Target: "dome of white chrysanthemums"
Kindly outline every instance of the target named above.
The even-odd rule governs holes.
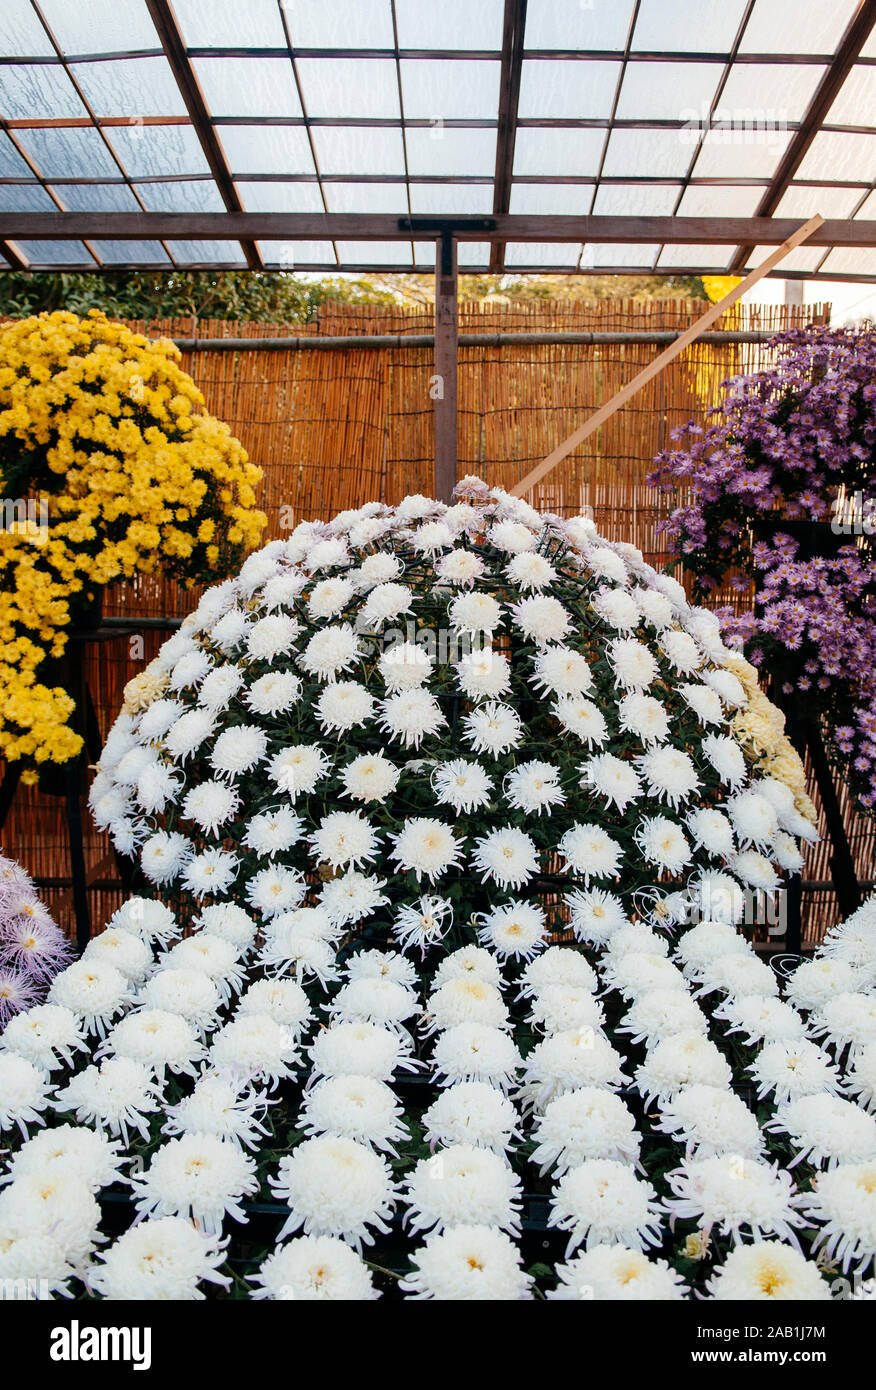
[[[541,517],[520,502],[471,484],[452,508],[417,497],[306,526],[247,561],[239,579],[215,589],[132,689],[105,749],[91,799],[95,818],[136,862],[139,890],[51,986],[46,1003],[21,1013],[0,1036],[0,1278],[41,1280],[49,1292],[120,1299],[168,1298],[528,1300],[788,1300],[871,1295],[876,1255],[876,899],[828,933],[814,957],[785,974],[755,952],[748,914],[800,860],[796,840],[813,832],[798,769],[744,667],[722,647],[713,623],[629,547],[603,543],[587,521]]]

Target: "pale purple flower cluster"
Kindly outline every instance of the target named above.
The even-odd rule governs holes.
[[[40,1002],[54,976],[70,962],[73,954],[68,942],[37,895],[31,879],[15,861],[0,855],[0,1026],[4,1026],[11,1016]]]
[[[779,358],[772,369],[727,381],[724,401],[710,413],[707,429],[691,424],[673,435],[685,439],[685,449],[661,454],[649,482],[666,494],[684,490],[687,499],[658,528],[668,536],[673,555],[693,572],[698,596],[727,588],[738,602],[719,610],[727,639],[763,670],[776,697],[805,694],[807,713],[821,716],[834,752],[847,769],[853,789],[866,809],[876,808],[876,731],[872,726],[876,689],[876,541],[871,528],[848,524],[848,518],[872,516],[876,493],[876,332],[811,327],[778,335],[773,343]]]

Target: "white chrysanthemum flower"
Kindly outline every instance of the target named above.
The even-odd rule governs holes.
[[[732,1071],[719,1049],[698,1030],[687,1030],[661,1040],[649,1051],[644,1062],[636,1071],[635,1080],[640,1094],[647,1099],[672,1100],[681,1089],[697,1085],[703,1085],[727,1089],[732,1082]]]
[[[249,1013],[236,1017],[226,1024],[213,1036],[210,1047],[209,1058],[212,1065],[248,1080],[266,1082],[271,1089],[280,1081],[292,1077],[290,1065],[298,1062],[294,1034],[269,1016]]]
[[[722,811],[712,808],[701,808],[692,812],[687,818],[686,823],[695,844],[701,846],[714,857],[727,858],[733,854],[735,849],[732,823]]]
[[[303,1236],[273,1250],[251,1278],[252,1283],[261,1286],[252,1291],[251,1298],[281,1301],[369,1301],[380,1297],[373,1284],[370,1271],[359,1254],[342,1240],[326,1236]]]
[[[520,1180],[505,1160],[490,1149],[469,1144],[453,1144],[417,1164],[406,1183],[410,1224],[413,1231],[440,1231],[462,1225],[489,1225],[513,1233],[519,1232]]]
[[[108,927],[118,927],[134,933],[149,943],[164,944],[170,939],[180,933],[181,929],[171,909],[165,904],[155,900],[134,896],[129,899],[113,914],[108,923]]]
[[[625,1015],[618,1031],[629,1034],[633,1043],[644,1043],[649,1050],[662,1040],[682,1033],[697,1032],[706,1037],[708,1030],[708,1021],[704,1013],[689,995],[673,988],[656,988],[639,994]]]
[[[581,769],[581,785],[592,789],[594,793],[621,812],[642,794],[641,782],[634,768],[630,763],[611,754],[604,753],[585,761]]]
[[[508,519],[495,522],[487,531],[487,540],[495,548],[508,554],[523,554],[536,548],[537,540],[530,527],[523,520]],[[539,525],[540,518],[534,524]]]
[[[453,530],[442,521],[428,521],[413,532],[411,544],[418,553],[432,556],[447,548],[453,544],[454,536]]]
[[[511,826],[491,831],[487,835],[475,839],[470,861],[484,881],[489,880],[504,888],[518,889],[528,882],[539,870],[539,855],[535,843],[530,836],[518,828]]]
[[[119,1236],[88,1271],[88,1286],[105,1299],[131,1301],[194,1301],[206,1298],[199,1286],[203,1281],[229,1288],[231,1280],[217,1271],[224,1260],[227,1242],[196,1229],[189,1221],[169,1216],[135,1225]]]
[[[521,632],[525,639],[540,647],[544,647],[551,643],[562,643],[570,631],[572,624],[570,616],[561,602],[555,598],[543,595],[534,595],[510,606],[515,625]]]
[[[159,886],[169,883],[175,879],[193,851],[194,847],[191,841],[185,836],[177,832],[158,831],[144,842],[140,852],[140,865],[145,876],[152,882]]]
[[[819,1174],[817,1184],[807,1196],[806,1214],[821,1227],[814,1243],[813,1250],[823,1247],[823,1255],[832,1262],[839,1261],[845,1273],[854,1263],[856,1275],[869,1269],[876,1253],[876,1161],[865,1162],[844,1162],[828,1171]]]
[[[63,1066],[72,1067],[74,1063],[74,1053],[87,1048],[83,1024],[73,1011],[56,1004],[48,1003],[31,1007],[13,1016],[0,1036],[0,1049],[24,1058],[47,1074]]]
[[[269,1017],[287,1029],[297,1042],[312,1020],[313,1014],[310,1003],[304,991],[296,981],[289,979],[264,979],[254,981],[241,996],[235,1014],[236,1018],[260,1015]]]
[[[181,814],[186,818],[195,822],[201,831],[216,836],[221,827],[234,818],[240,805],[240,795],[236,789],[218,780],[208,779],[190,788],[186,793],[180,805]]]
[[[365,687],[354,681],[331,682],[324,688],[316,702],[316,710],[323,733],[340,734],[352,728],[362,727],[373,715],[375,706],[374,700]]]
[[[50,1094],[55,1088],[49,1081],[43,1070],[24,1057],[12,1052],[0,1052],[0,1130],[18,1129],[23,1138],[27,1139],[28,1125],[44,1125],[43,1113],[51,1102]]]
[[[350,624],[345,623],[322,628],[312,636],[298,659],[301,669],[321,681],[333,680],[343,671],[348,670],[361,655],[361,648],[358,637]]]
[[[428,947],[441,940],[451,924],[453,915],[452,906],[448,900],[424,894],[417,903],[401,905],[396,910],[392,931],[402,948],[407,950],[417,947],[424,953]]]
[[[758,1088],[758,1099],[771,1095],[775,1104],[781,1104],[804,1096],[839,1092],[842,1083],[839,1071],[825,1051],[810,1041],[801,1038],[792,1042],[769,1042],[760,1048],[754,1061],[747,1069]]]
[[[503,982],[498,960],[495,954],[475,945],[469,945],[444,956],[441,960],[435,975],[433,984],[435,989],[453,979],[466,978],[477,978],[498,988]]]
[[[509,1026],[508,1012],[499,989],[494,985],[469,974],[450,980],[433,991],[426,1000],[425,1013],[430,1032],[447,1029],[464,1023],[474,1023],[490,1027],[505,1028]]]
[[[279,804],[275,809],[257,814],[248,822],[242,841],[243,845],[260,857],[269,857],[287,850],[300,841],[304,831],[304,821],[287,806]]]
[[[537,1106],[544,1106],[549,1100],[566,1092],[583,1087],[595,1087],[612,1091],[629,1082],[623,1071],[620,1057],[603,1034],[591,1026],[553,1034],[537,1044],[526,1058],[522,1093]]]
[[[50,1238],[59,1251],[62,1260],[81,1272],[97,1244],[104,1239],[99,1232],[100,1208],[87,1183],[62,1166],[50,1165],[46,1171],[25,1174],[0,1191],[0,1229],[3,1233],[0,1245],[5,1246],[6,1242],[32,1238]]]
[[[805,1026],[801,1017],[792,1007],[776,998],[755,994],[740,994],[726,997],[715,1010],[715,1017],[730,1024],[726,1034],[740,1033],[745,1044],[751,1046],[763,1043],[797,1043],[805,1037]]]
[[[576,541],[573,534],[573,542],[581,545],[584,552],[587,564],[594,576],[612,581],[619,584],[625,584],[628,578],[626,566],[620,555],[606,543],[592,544],[593,532],[589,537],[582,533],[580,541]]]
[[[494,790],[492,781],[479,762],[458,758],[434,767],[431,781],[439,804],[451,806],[458,813],[469,813],[489,804]]]
[[[374,858],[378,850],[378,836],[368,821],[358,812],[334,811],[322,818],[317,828],[308,838],[316,860],[336,868],[348,866],[358,867]]]
[[[731,955],[751,957],[752,947],[746,938],[731,923],[707,920],[699,922],[680,936],[675,952],[676,958],[681,962],[684,973],[688,978],[699,979],[716,959]]]
[[[792,874],[800,873],[804,867],[805,861],[795,839],[787,832],[781,829],[776,831],[770,842],[769,851],[779,867]]]
[[[273,865],[256,873],[249,881],[246,887],[246,897],[251,906],[268,920],[297,906],[304,900],[307,886],[301,872],[284,867]]]
[[[505,568],[505,573],[515,586],[525,591],[541,590],[555,582],[558,576],[555,567],[544,556],[531,552],[525,552],[516,555]]]
[[[513,809],[539,815],[543,812],[550,814],[553,808],[565,803],[566,797],[559,783],[560,769],[552,764],[539,760],[533,760],[520,764],[506,776],[503,785],[503,792],[506,800]]]
[[[102,1037],[114,1017],[128,1007],[133,999],[130,983],[118,969],[107,961],[90,961],[80,960],[67,967],[56,975],[48,991],[47,1003],[70,1009],[80,1020],[86,1031]]]
[[[272,717],[289,712],[297,702],[301,694],[302,684],[298,677],[291,672],[277,671],[261,676],[250,687],[245,698],[246,705],[255,714]]]
[[[507,904],[501,905],[478,917],[478,938],[484,946],[496,952],[500,959],[517,958],[528,960],[546,945],[544,911],[536,905],[519,901],[512,901]]]
[[[257,1149],[268,1132],[260,1120],[269,1103],[262,1095],[240,1080],[239,1074],[204,1071],[191,1092],[176,1105],[167,1107],[167,1121],[163,1130],[168,1135],[207,1134],[242,1145],[251,1150]]]
[[[630,951],[620,955],[610,954],[603,959],[603,971],[606,984],[617,990],[627,999],[634,999],[646,992],[657,989],[674,990],[687,994],[687,986],[681,971],[663,956],[649,951]]]
[[[279,790],[288,794],[293,800],[299,795],[311,793],[329,769],[330,761],[326,754],[314,744],[290,745],[272,758],[268,766],[268,774]]]
[[[869,921],[861,915],[871,904],[867,903],[844,922],[829,928],[819,948],[821,956],[843,960],[850,965],[860,967],[873,967],[876,963],[876,917]]]
[[[397,787],[401,772],[390,760],[380,753],[359,755],[341,770],[340,779],[344,790],[351,799],[364,802],[384,802]]]
[[[228,892],[237,877],[240,861],[237,855],[230,851],[216,850],[210,850],[194,855],[188,860],[180,876],[181,886],[198,899],[211,894],[221,896]]]
[[[552,985],[545,987],[536,994],[530,1010],[530,1021],[542,1032],[548,1035],[587,1028],[600,1030],[604,1022],[603,1008],[587,986]]]
[[[631,953],[641,953],[652,954],[668,957],[669,951],[669,942],[665,936],[660,936],[643,922],[623,922],[611,935],[606,945],[607,958],[616,959],[623,955]]]
[[[678,686],[678,691],[688,706],[692,709],[702,726],[720,725],[726,722],[726,718],[721,701],[717,693],[706,685],[700,684],[684,683]]]
[[[435,576],[442,582],[466,586],[472,585],[485,573],[486,567],[484,562],[479,556],[468,550],[458,548],[442,556],[435,564]]]
[[[406,1059],[410,1049],[410,1040],[402,1032],[367,1022],[337,1023],[317,1034],[309,1053],[312,1063],[314,1081],[323,1076],[352,1075],[370,1077],[376,1080],[390,1081],[397,1067],[413,1065]]]
[[[446,1087],[423,1115],[424,1138],[432,1147],[464,1144],[488,1148],[500,1155],[506,1152],[519,1132],[517,1128],[518,1117],[514,1106],[502,1091],[482,1081],[465,1081]]]
[[[249,625],[246,614],[238,608],[230,608],[213,626],[209,634],[210,641],[219,646],[222,651],[229,653],[239,646],[243,640]]]
[[[380,891],[387,883],[373,875],[364,875],[354,870],[350,870],[323,884],[319,898],[319,906],[333,926],[342,927],[350,923],[359,921],[373,914],[378,908],[387,904],[389,899]]]
[[[683,751],[667,744],[650,749],[636,761],[646,781],[649,795],[660,801],[664,800],[675,809],[680,802],[686,801],[699,790],[700,785],[692,759]]]
[[[560,839],[556,850],[566,859],[565,869],[582,877],[588,886],[591,880],[616,876],[622,856],[621,846],[601,827],[595,824],[576,822]]]
[[[31,1301],[43,1296],[43,1290],[52,1296],[70,1297],[69,1281],[76,1272],[66,1258],[62,1246],[49,1234],[41,1234],[4,1238],[0,1243],[0,1279],[5,1287],[13,1287],[16,1300]]]
[[[617,896],[597,888],[589,888],[585,890],[577,890],[566,896],[564,900],[570,911],[570,926],[579,940],[587,944],[602,945],[610,941],[614,933],[625,925],[628,920],[621,901]]]
[[[419,644],[405,641],[392,645],[382,654],[378,663],[378,668],[388,691],[397,692],[414,690],[422,686],[433,671],[434,663],[424,647]]]
[[[138,735],[142,741],[151,742],[161,740],[178,717],[183,714],[185,707],[181,701],[170,698],[162,698],[155,701],[143,711],[138,720]]]
[[[350,565],[350,556],[346,542],[338,537],[329,537],[324,539],[317,540],[308,550],[304,560],[305,567],[312,572],[333,568],[343,568]]]
[[[603,620],[613,630],[623,633],[630,633],[638,626],[640,618],[639,608],[632,596],[622,589],[601,588],[595,592],[591,600],[591,607]]]
[[[228,665],[214,668],[204,679],[198,692],[198,703],[214,713],[225,708],[235,697],[243,684],[243,673],[235,666]]]
[[[103,932],[90,940],[81,957],[83,961],[108,963],[114,966],[128,980],[135,985],[141,983],[149,972],[153,963],[152,949],[138,936],[120,927],[107,927]]]
[[[727,810],[741,845],[753,845],[763,849],[769,846],[778,828],[776,812],[771,802],[752,787],[731,797],[727,804]]]
[[[594,680],[586,656],[563,645],[552,645],[538,650],[533,662],[533,674],[530,679],[535,688],[562,698],[579,697],[591,689]]]
[[[462,719],[463,735],[475,752],[491,754],[497,756],[504,754],[519,746],[523,733],[523,726],[517,713],[510,706],[492,701],[473,710]]]
[[[661,631],[670,625],[673,620],[673,608],[668,598],[656,589],[636,587],[633,592],[645,622],[656,630]]]
[[[619,685],[626,691],[643,691],[657,679],[659,671],[656,659],[643,643],[633,638],[616,638],[607,645],[606,652],[608,661]]]
[[[825,1035],[840,1057],[848,1047],[851,1060],[876,1041],[876,995],[855,992],[844,992],[827,998],[810,1018],[810,1030],[817,1035]]]
[[[418,748],[424,737],[434,735],[447,722],[435,697],[428,691],[421,689],[410,689],[390,696],[380,703],[381,713],[380,728],[407,748]]]
[[[361,1144],[396,1155],[396,1145],[409,1139],[408,1127],[403,1123],[400,1103],[390,1087],[383,1081],[361,1076],[342,1075],[323,1079],[307,1093],[296,1124],[308,1136],[326,1133],[351,1139]]]
[[[663,1260],[650,1259],[641,1251],[622,1244],[600,1244],[587,1251],[580,1252],[573,1260],[557,1265],[555,1272],[559,1281],[556,1289],[547,1291],[547,1299],[567,1301],[676,1301],[686,1298],[687,1287],[680,1275]]]
[[[268,969],[282,975],[293,974],[299,983],[313,976],[325,990],[331,983],[339,978],[335,952],[330,943],[289,919],[273,933],[262,948],[259,961]]]
[[[704,964],[699,972],[700,986],[698,993],[704,995],[717,990],[732,996],[757,994],[767,996],[778,995],[779,990],[777,978],[771,968],[752,952],[719,956]]]
[[[131,1180],[140,1216],[176,1216],[196,1222],[199,1228],[209,1234],[220,1235],[225,1215],[244,1223],[247,1218],[241,1204],[242,1198],[258,1191],[255,1161],[236,1144],[218,1138],[214,1135],[197,1133],[169,1140],[153,1153],[149,1166],[144,1173],[134,1175]]]
[[[127,1148],[129,1141],[128,1126],[137,1130],[145,1141],[149,1136],[149,1123],[147,1117],[160,1107],[161,1092],[149,1067],[125,1057],[114,1056],[77,1073],[56,1097],[54,1104],[59,1111],[73,1111],[79,1124],[92,1124],[122,1138]]]
[[[399,1287],[408,1298],[448,1301],[519,1301],[531,1298],[532,1278],[523,1271],[519,1252],[509,1237],[502,1231],[483,1224],[459,1224],[428,1236],[424,1244],[412,1253],[413,1270],[407,1274]]]
[[[534,1149],[530,1160],[539,1166],[542,1176],[551,1168],[558,1177],[586,1161],[607,1159],[629,1164],[638,1163],[641,1140],[636,1131],[635,1119],[621,1099],[609,1091],[592,1086],[583,1086],[563,1093],[551,1100],[535,1123],[532,1134]]]
[[[143,772],[147,767],[154,766],[157,760],[157,754],[154,749],[136,745],[127,751],[113,770],[113,778],[116,783],[127,788],[134,788]],[[203,719],[208,717],[203,712],[199,712],[199,717]],[[212,728],[212,719],[208,719],[209,724],[208,733]]]
[[[669,718],[665,706],[656,698],[633,691],[622,698],[618,707],[618,718],[621,729],[636,734],[645,745],[662,742],[669,737]]]
[[[448,1029],[439,1035],[433,1053],[434,1075],[439,1084],[451,1084],[461,1081],[482,1081],[505,1090],[511,1085],[522,1063],[518,1049],[508,1034],[501,1029],[476,1023],[464,1023]]]
[[[102,1044],[97,1056],[110,1055],[140,1062],[162,1080],[166,1070],[196,1076],[196,1064],[204,1057],[204,1048],[196,1029],[189,1021],[178,1014],[155,1008],[141,1008],[116,1024]]]
[[[731,923],[738,923],[743,920],[746,910],[746,895],[738,882],[729,874],[719,871],[700,873],[689,885],[692,906],[698,920]]]
[[[310,617],[314,619],[328,619],[337,616],[348,606],[355,592],[355,586],[348,577],[338,576],[318,581],[313,587],[307,597],[307,607]]]
[[[349,1138],[327,1134],[303,1141],[280,1160],[278,1178],[268,1178],[277,1198],[289,1206],[290,1214],[277,1237],[278,1242],[302,1227],[306,1235],[339,1237],[358,1249],[374,1240],[372,1228],[383,1234],[388,1232],[387,1220],[391,1217],[396,1194],[390,1170],[385,1160],[371,1149]]]
[[[211,668],[211,661],[207,653],[199,649],[195,648],[184,653],[175,663],[170,671],[169,680],[171,689],[178,691],[198,685],[205,675]]]
[[[490,594],[476,590],[471,592],[461,594],[454,598],[449,605],[448,614],[452,626],[461,633],[492,632],[503,623],[502,606]]]
[[[366,980],[388,980],[415,990],[419,982],[419,975],[415,966],[401,953],[373,949],[358,951],[347,959],[345,973],[349,981]]]
[[[708,735],[702,741],[701,746],[703,754],[718,774],[722,781],[734,788],[742,784],[746,778],[747,770],[744,755],[738,743],[732,738],[726,735]]]
[[[786,998],[794,1007],[806,1009],[819,1009],[829,999],[838,995],[855,992],[859,977],[855,968],[844,961],[827,957],[804,962],[790,975],[786,985]]]
[[[737,1245],[745,1238],[760,1239],[766,1235],[796,1243],[795,1228],[806,1223],[797,1209],[804,1200],[795,1193],[792,1178],[788,1171],[760,1160],[747,1159],[738,1155],[722,1155],[684,1161],[678,1169],[666,1175],[673,1195],[664,1205],[671,1215],[682,1220],[695,1220],[702,1228],[718,1227],[721,1234],[730,1235]]]
[[[464,655],[455,667],[457,682],[460,690],[469,700],[492,699],[505,696],[511,691],[511,667],[506,657],[496,652],[489,645]]]
[[[413,594],[406,585],[392,582],[385,582],[377,585],[370,591],[366,600],[359,612],[357,626],[364,631],[375,631],[381,628],[388,622],[394,620],[411,611],[413,599]]]
[[[200,971],[207,974],[218,987],[223,1002],[227,1002],[242,985],[243,971],[239,961],[239,949],[230,942],[207,931],[202,930],[176,944],[159,960],[160,969],[182,969]]]
[[[650,1184],[637,1178],[631,1165],[612,1159],[590,1159],[574,1167],[562,1176],[555,1187],[551,1210],[550,1225],[570,1233],[566,1253],[567,1257],[583,1243],[588,1251],[598,1245],[621,1243],[641,1251],[661,1243],[660,1216],[655,1194]]]
[[[662,633],[659,642],[660,649],[674,670],[681,675],[691,674],[701,666],[702,658],[697,644],[691,636],[679,629],[668,629]]]
[[[147,1009],[178,1014],[202,1033],[215,1026],[221,1004],[221,993],[214,981],[202,970],[182,969],[161,969],[146,982],[139,995],[138,1002]]]
[[[723,1264],[717,1268],[706,1285],[707,1297],[719,1301],[745,1302],[802,1301],[825,1301],[831,1298],[830,1288],[816,1263],[807,1259],[793,1247],[777,1241],[758,1241],[751,1245],[740,1245],[730,1252]]]
[[[764,1126],[767,1130],[788,1134],[796,1154],[793,1164],[805,1160],[816,1167],[832,1167],[837,1164],[869,1163],[876,1159],[876,1118],[854,1103],[829,1094],[815,1094],[802,1096],[778,1107],[775,1117]]]
[[[401,1028],[405,1020],[411,1017],[418,1007],[417,996],[410,988],[390,978],[378,976],[374,977],[366,976],[348,981],[334,997],[327,1009],[333,1017],[345,1022],[368,1021],[385,1026]]]
[[[406,819],[401,831],[389,837],[393,849],[391,857],[403,873],[414,872],[418,882],[425,876],[431,883],[451,869],[460,866],[464,842],[453,835],[451,828],[436,818],[420,816]]]
[[[162,814],[169,801],[175,801],[182,785],[182,775],[180,771],[167,766],[159,762],[154,762],[145,767],[137,781],[135,798],[139,809],[148,815]]]
[[[217,776],[232,779],[241,774],[250,771],[261,762],[267,752],[267,738],[264,732],[255,726],[242,724],[224,730],[217,738],[210,757],[210,764]]]
[[[759,1158],[765,1146],[756,1115],[727,1087],[698,1083],[683,1088],[662,1104],[659,1129],[685,1145],[685,1156],[699,1158],[731,1154],[749,1158]]]

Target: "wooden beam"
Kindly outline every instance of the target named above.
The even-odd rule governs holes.
[[[755,212],[757,217],[770,216],[774,213],[804,158],[876,23],[876,0],[861,0],[842,38],[832,62],[823,75],[799,126],[778,165],[769,188],[762,197]],[[737,274],[744,268],[757,240],[739,246],[731,261],[730,271]]]
[[[324,240],[433,241],[447,228],[457,240],[485,241],[639,243],[736,245],[750,240],[753,244],[780,245],[799,228],[799,219],[756,218],[527,215],[506,214],[493,217],[424,218],[378,214],[304,213],[4,212],[0,214],[0,240],[35,239],[56,241],[101,238],[117,240],[163,239],[212,240],[217,239]],[[876,220],[827,219],[819,222],[810,244],[825,247],[876,247]]]
[[[511,189],[527,5],[527,0],[505,0],[502,53],[493,206],[494,214],[509,213]],[[503,242],[494,242],[491,246],[489,269],[492,274],[503,270],[505,247]]]
[[[220,194],[229,213],[241,213],[243,209],[221,146],[211,122],[210,114],[193,66],[188,56],[176,16],[169,0],[146,0],[147,7],[162,44],[167,59]],[[251,238],[240,238],[245,258],[250,269],[259,270],[263,268],[255,240]]]
[[[794,248],[811,237],[823,223],[823,219],[817,215],[803,224],[779,247],[731,291],[699,318],[668,347],[604,404],[581,426],[509,491],[512,495],[523,496],[548,475],[561,460],[598,429],[647,383],[662,372],[668,364],[702,335],[704,331],[735,303]]]
[[[446,232],[438,241],[436,246],[434,374],[431,383],[434,411],[434,494],[437,499],[450,503],[457,480],[458,421],[457,416],[458,338],[458,286],[456,241]]]
[[[29,269],[29,263],[23,252],[11,241],[5,240],[0,242],[0,253],[12,269],[21,271]]]

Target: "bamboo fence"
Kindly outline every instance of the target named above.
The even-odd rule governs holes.
[[[301,520],[323,518],[373,499],[394,503],[409,492],[432,492],[432,349],[413,347],[220,351],[200,347],[183,352],[183,364],[203,392],[208,410],[226,421],[264,473],[260,502],[269,519],[265,540],[281,535]],[[461,347],[459,354],[459,474],[473,473],[509,488],[661,350],[654,344],[543,344]],[[664,550],[654,528],[666,503],[644,484],[656,453],[670,444],[672,431],[691,417],[702,421],[724,378],[755,369],[768,359],[763,344],[696,343],[538,486],[531,501],[543,510],[569,515],[589,509],[603,534],[635,543],[652,562],[661,563]],[[707,307],[699,301],[601,301],[588,302],[538,301],[525,304],[462,303],[459,316],[460,333],[684,330]],[[308,326],[184,319],[131,323],[151,336],[211,339],[319,335],[419,334],[433,332],[432,308],[328,304]],[[63,801],[20,787],[4,831],[4,848],[33,873],[62,925],[70,929],[72,913]],[[87,651],[87,675],[103,736],[119,710],[124,684],[154,655],[167,633],[150,630],[93,644]],[[158,576],[116,586],[106,593],[106,616],[182,618],[199,597]],[[92,829],[84,812],[93,929],[98,930],[122,899],[108,839]],[[804,878],[827,885],[805,894],[804,928],[811,942],[838,916],[828,868],[829,848],[825,842],[808,850]],[[777,331],[823,315],[819,308],[737,306],[716,328]],[[873,831],[843,804],[859,877],[867,882],[876,870]]]

